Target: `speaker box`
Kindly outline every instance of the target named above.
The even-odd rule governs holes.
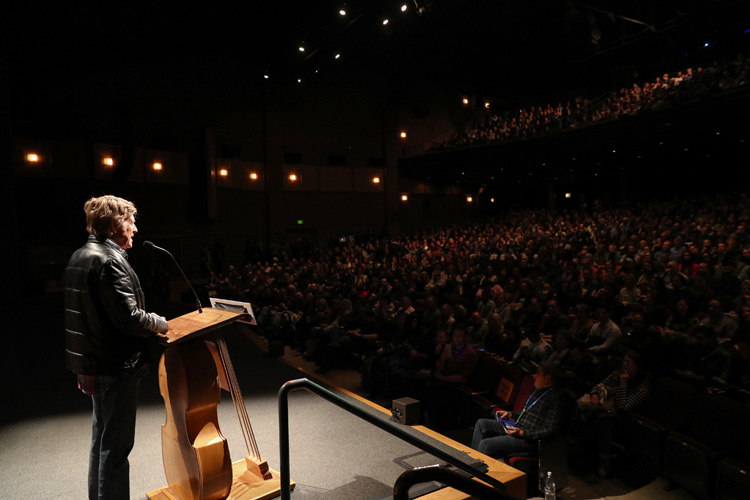
[[[392,405],[391,412],[401,424],[410,425],[419,423],[421,418],[421,406],[420,401],[407,397],[405,398],[397,399],[392,401]]]

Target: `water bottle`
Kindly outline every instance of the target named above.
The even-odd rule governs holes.
[[[556,500],[556,487],[552,476],[552,472],[548,470],[544,490],[544,500]]]

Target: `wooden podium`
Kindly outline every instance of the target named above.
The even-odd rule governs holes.
[[[203,312],[195,311],[171,320],[166,342],[168,346],[159,363],[159,386],[167,411],[166,421],[162,428],[162,448],[164,468],[168,486],[146,493],[150,500],[266,500],[280,495],[279,472],[270,469],[259,453],[227,349],[218,329],[239,320],[247,319],[250,315],[222,309],[204,308]],[[231,393],[248,450],[246,458],[232,463],[228,446],[218,424],[217,406],[221,398],[221,388]]]

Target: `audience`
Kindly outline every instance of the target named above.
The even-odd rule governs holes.
[[[602,122],[695,100],[720,92],[727,91],[747,84],[749,80],[750,58],[744,53],[728,61],[714,64],[706,68],[690,68],[671,74],[664,74],[640,86],[636,84],[593,100],[577,97],[571,102],[534,106],[500,116],[492,115],[487,122],[474,127],[470,126],[446,140],[432,145],[431,150],[439,150],[478,145],[513,139],[525,139]],[[678,260],[681,256],[680,247],[676,245],[674,249],[670,246],[667,251],[676,250],[671,259]]]
[[[588,439],[603,475],[609,474],[610,442],[617,437],[620,416],[647,400],[649,375],[677,378],[706,391],[720,391],[750,402],[750,284],[750,242],[744,229],[750,221],[750,194],[738,193],[645,202],[612,210],[597,205],[590,211],[552,213],[544,210],[510,211],[492,220],[474,221],[392,239],[370,235],[337,238],[328,245],[276,240],[268,248],[247,253],[254,260],[221,273],[217,266],[207,286],[210,295],[252,302],[261,334],[290,344],[325,371],[346,365],[361,370],[363,387],[379,402],[409,396],[420,400],[436,427],[474,423],[459,413],[462,388],[478,382],[477,361],[491,357],[533,375],[549,363],[561,372],[561,384],[578,398],[599,398],[599,402],[579,411],[578,419],[590,423]]]

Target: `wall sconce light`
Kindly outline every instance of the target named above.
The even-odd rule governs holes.
[[[28,153],[25,155],[25,159],[26,163],[31,164],[35,164],[40,163],[41,159],[39,155],[35,153]]]
[[[106,167],[113,167],[114,165],[114,159],[111,157],[104,157],[102,160],[102,164]]]
[[[251,180],[257,180],[258,178],[258,174],[255,172],[251,172],[249,176]]]
[[[288,179],[292,182],[296,182],[297,180],[298,179],[296,174],[292,173],[293,174],[289,174]]]
[[[154,162],[152,165],[152,169],[157,172],[163,170],[163,166],[161,162]]]
[[[219,174],[221,177],[225,177],[225,178],[229,176],[229,170],[226,168],[220,168],[219,170]]]

